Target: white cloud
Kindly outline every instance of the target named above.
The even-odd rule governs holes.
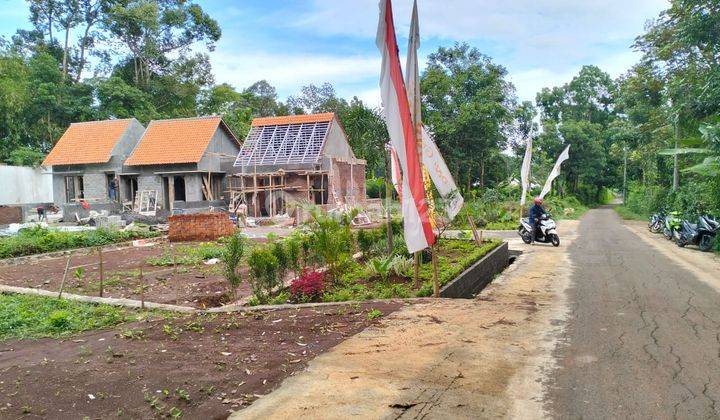
[[[441,40],[465,40],[473,42],[484,42],[510,51],[510,61],[515,62],[531,60],[539,60],[551,65],[555,62],[559,64],[591,57],[600,49],[619,43],[627,44],[642,31],[646,21],[655,17],[662,10],[668,7],[668,0],[608,0],[604,1],[560,0],[539,1],[535,0],[440,0],[420,2],[421,35],[425,38]],[[315,33],[331,36],[338,35],[366,38],[374,38],[378,15],[378,2],[374,0],[340,1],[334,0],[313,0],[311,11],[294,21],[293,25]],[[409,23],[411,1],[394,1],[394,15],[399,35],[406,34]]]
[[[259,80],[266,80],[271,84],[276,87],[281,97],[296,93],[304,85],[328,82],[337,87],[344,85],[367,82],[378,73],[380,66],[380,56],[353,56],[341,57],[326,55],[300,54],[296,55],[274,54],[264,52],[235,54],[229,54],[217,52],[211,55],[217,82],[231,83],[239,89],[246,87]]]
[[[577,65],[575,66],[570,66],[563,71],[553,71],[546,68],[536,67],[527,70],[515,72],[509,71],[509,79],[515,85],[518,97],[521,101],[528,100],[534,102],[537,93],[544,87],[550,87],[561,86],[569,82],[572,78],[578,74],[583,65]],[[596,62],[587,64],[594,64],[614,78],[623,74],[633,66],[640,59],[640,54],[632,51],[625,51],[617,54],[609,55]]]

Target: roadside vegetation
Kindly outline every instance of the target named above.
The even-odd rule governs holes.
[[[17,257],[73,249],[106,245],[159,236],[158,232],[130,231],[114,231],[106,229],[78,232],[64,232],[38,227],[21,229],[17,236],[0,238],[0,259]]]
[[[429,253],[423,254],[418,283],[414,282],[414,264],[412,256],[408,254],[402,235],[400,222],[393,222],[393,250],[389,254],[386,227],[350,231],[349,216],[335,218],[317,210],[313,215],[313,221],[303,230],[298,231],[286,239],[272,239],[269,244],[257,245],[248,252],[247,261],[249,272],[247,280],[253,292],[250,305],[267,304],[317,302],[332,302],[430,296],[433,291],[433,270]],[[471,241],[463,239],[442,239],[438,247],[438,266],[440,285],[445,285],[467,268],[499,245],[501,241],[489,241],[480,246]],[[288,289],[284,285],[284,280],[293,278]],[[359,252],[363,254],[358,260],[352,256]],[[228,281],[233,277],[232,271],[227,273]]]
[[[39,296],[35,296],[11,294],[0,294],[0,340],[50,337],[55,338],[65,337],[85,331],[110,327],[125,323],[147,318],[147,313],[143,314],[137,311],[109,305],[99,305]]]

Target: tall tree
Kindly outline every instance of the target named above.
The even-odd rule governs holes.
[[[450,48],[441,47],[429,57],[427,69],[422,75],[421,86],[424,104],[423,114],[425,123],[433,133],[450,169],[459,181],[464,183],[466,189],[476,182],[483,188],[490,180],[497,181],[506,175],[504,171],[500,174],[490,174],[487,170],[491,162],[500,160],[500,151],[505,149],[508,137],[512,129],[514,111],[517,102],[513,85],[506,80],[507,70],[467,44],[457,44]]]

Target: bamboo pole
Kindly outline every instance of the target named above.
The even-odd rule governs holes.
[[[98,248],[99,264],[99,296],[103,298],[104,278],[103,256],[102,254],[102,246]]]
[[[438,265],[437,246],[437,242],[432,248],[432,255],[433,277],[433,283],[434,297],[439,299],[440,295],[440,287],[439,280]]]
[[[68,256],[62,279],[59,291],[58,298],[59,299],[61,299],[69,268],[71,259],[71,254]]]
[[[145,310],[145,283],[144,279],[142,265],[139,270],[140,293],[141,297],[141,309]]]

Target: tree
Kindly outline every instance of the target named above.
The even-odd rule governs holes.
[[[423,115],[424,122],[433,133],[440,149],[456,179],[465,185],[466,190],[476,182],[483,188],[489,180],[498,181],[506,176],[506,171],[491,173],[487,170],[491,163],[501,160],[500,152],[506,148],[508,134],[512,131],[513,117],[516,106],[515,89],[507,79],[507,70],[467,44],[457,44],[451,48],[440,47],[437,51],[429,56],[428,66],[421,79],[421,90],[424,102]]]

